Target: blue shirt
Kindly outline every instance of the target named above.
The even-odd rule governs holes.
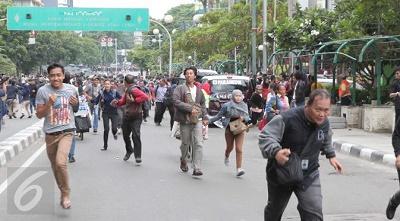
[[[93,103],[96,104],[103,103],[103,113],[106,113],[117,114],[117,107],[112,106],[111,103],[114,99],[120,100],[121,96],[116,90],[111,90],[107,92],[106,90],[102,90],[99,95],[94,99]]]

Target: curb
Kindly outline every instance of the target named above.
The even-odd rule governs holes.
[[[33,144],[43,136],[43,130],[42,132],[43,124],[43,120],[40,120],[31,126],[22,130],[10,137],[5,140],[0,142],[0,167],[6,166],[4,165],[8,162],[24,150]]]
[[[364,159],[372,162],[377,163],[383,164],[388,166],[395,167],[395,163],[396,159],[394,153],[389,153],[372,149],[368,147],[363,146],[349,143],[344,141],[335,141],[334,139],[333,143],[333,147],[336,151],[352,156]]]

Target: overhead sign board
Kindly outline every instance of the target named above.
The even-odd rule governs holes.
[[[48,31],[124,31],[130,32],[139,31],[149,31],[149,12],[147,8],[63,8],[41,7],[7,7],[7,30],[25,30]]]

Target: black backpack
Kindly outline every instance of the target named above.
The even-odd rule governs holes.
[[[173,103],[173,95],[174,91],[177,86],[178,85],[170,85],[172,86],[168,87],[166,92],[164,96],[163,103],[167,106],[172,105]]]

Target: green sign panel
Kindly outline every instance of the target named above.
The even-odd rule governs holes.
[[[147,8],[95,8],[62,8],[40,7],[7,7],[7,30],[26,30],[49,31],[133,31],[148,31],[149,27],[149,12]]]

